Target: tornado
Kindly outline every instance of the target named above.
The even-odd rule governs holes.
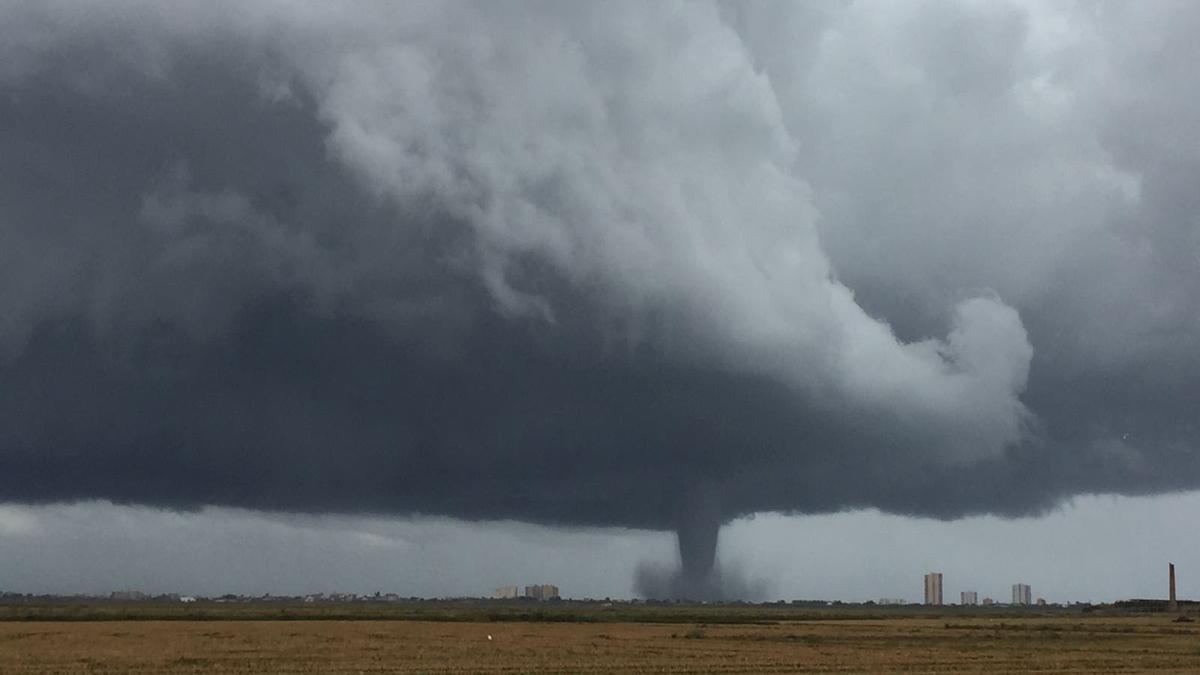
[[[677,538],[680,561],[680,590],[684,596],[706,599],[713,595],[715,588],[714,570],[721,518],[720,506],[716,489],[710,484],[700,484],[688,490],[681,503],[678,517]]]
[[[684,490],[677,503],[676,518],[676,534],[679,560],[677,567],[658,567],[648,564],[641,565],[635,575],[635,591],[644,597],[658,599],[717,601],[735,599],[751,599],[761,596],[763,589],[719,568],[716,561],[716,554],[723,514],[719,490],[715,482],[701,481]]]

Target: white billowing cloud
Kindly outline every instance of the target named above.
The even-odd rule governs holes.
[[[1032,327],[1034,345],[1059,371],[1077,374],[1113,369],[1158,368],[1164,362],[1195,364],[1197,256],[1195,201],[1179,183],[1198,170],[1196,109],[1195,43],[1187,37],[1200,23],[1194,4],[1177,2],[1109,3],[1104,6],[1009,1],[1005,2],[858,2],[820,11],[797,3],[753,4],[729,12],[755,62],[771,78],[787,127],[800,147],[794,172],[811,184],[824,246],[839,274],[872,307],[904,324],[903,334],[929,334],[950,322],[949,306],[967,288],[991,288]]]
[[[933,454],[961,460],[994,455],[1019,439],[1024,409],[1019,400],[1032,353],[1017,314],[995,295],[944,300],[945,311],[956,316],[950,338],[903,343],[886,324],[867,315],[835,275],[818,236],[818,209],[826,210],[801,171],[811,152],[789,123],[790,90],[783,95],[719,7],[701,3],[585,6],[543,5],[357,5],[352,13],[261,2],[216,7],[113,4],[80,18],[60,6],[9,9],[20,18],[52,25],[51,34],[18,49],[27,74],[73,39],[121,40],[119,52],[145,72],[169,78],[172,50],[232,39],[263,58],[264,100],[287,101],[287,80],[301,84],[329,128],[328,151],[382,197],[403,204],[423,203],[470,227],[469,260],[503,312],[554,323],[561,306],[518,280],[523,267],[533,264],[600,302],[633,336],[647,333],[638,325],[648,316],[664,317],[663,347],[678,357],[774,377],[815,396],[901,419]],[[240,279],[217,266],[217,280],[269,287],[284,280],[291,261],[268,247],[256,264],[238,267]],[[232,260],[227,237],[192,238],[187,247],[165,246],[155,265],[189,265],[193,255]],[[147,198],[147,223],[160,228],[184,208],[243,208],[237,194],[184,202]],[[1005,57],[1022,24],[1015,18],[990,38],[996,49],[960,69],[980,69],[988,81],[1008,73]],[[938,75],[967,87],[975,73],[954,71]],[[355,278],[358,272],[316,262],[306,266]],[[221,326],[222,307],[215,305],[199,324]],[[854,117],[862,106],[820,100]],[[878,20],[859,15],[871,30],[885,30]],[[834,87],[817,82],[813,90],[829,95]],[[877,101],[899,95],[882,86]],[[259,248],[274,235],[250,238]],[[254,226],[279,231],[268,219]],[[825,216],[845,217],[835,206]]]
[[[511,313],[554,318],[554,306],[509,282],[511,268],[533,257],[577,285],[600,290],[620,313],[666,312],[687,327],[678,338],[695,355],[752,371],[777,374],[786,381],[917,419],[943,433],[947,424],[989,429],[990,435],[967,445],[958,437],[945,446],[992,454],[1019,438],[1020,394],[1029,367],[1030,349],[1017,315],[995,299],[970,300],[959,309],[961,324],[950,341],[904,345],[885,326],[866,315],[834,275],[820,245],[808,185],[790,171],[798,155],[768,78],[756,71],[739,37],[711,6],[662,4],[638,13],[636,20],[613,8],[548,8],[533,16],[453,11],[413,37],[392,35],[338,56],[327,84],[310,82],[331,129],[330,149],[384,193],[403,201],[432,193],[444,207],[473,226],[482,274],[501,306]],[[984,320],[985,305],[1017,326],[994,333],[971,329]]]

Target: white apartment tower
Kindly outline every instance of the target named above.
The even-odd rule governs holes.
[[[1019,584],[1012,585],[1012,605],[1027,606],[1032,604],[1031,597],[1031,587],[1026,584]]]
[[[932,572],[924,575],[924,605],[943,605],[943,575],[939,572]]]

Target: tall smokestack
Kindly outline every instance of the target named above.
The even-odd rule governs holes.
[[[1169,591],[1168,612],[1178,612],[1178,606],[1176,596],[1175,568],[1173,563],[1169,563]]]

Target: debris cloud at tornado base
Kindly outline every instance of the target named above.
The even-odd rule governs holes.
[[[818,513],[860,507],[951,519],[969,513],[1035,514],[1081,492],[1152,493],[1200,485],[1192,402],[1199,394],[1195,193],[1185,179],[1200,172],[1200,124],[1180,113],[1166,129],[1150,111],[1194,110],[1194,75],[1188,68],[1145,70],[1162,48],[1185,64],[1200,56],[1180,26],[1197,26],[1196,8],[1163,3],[1131,23],[1120,5],[1093,14],[1015,4],[820,8],[785,5],[358,4],[337,10],[262,2],[157,4],[120,0],[81,14],[64,3],[0,4],[0,465],[0,501],[38,503],[97,498],[175,508],[221,505],[302,512],[372,512],[676,530],[682,567],[638,572],[644,594],[743,597],[755,589],[714,563],[720,523],[756,511]],[[1101,82],[1071,65],[1105,63]]]

